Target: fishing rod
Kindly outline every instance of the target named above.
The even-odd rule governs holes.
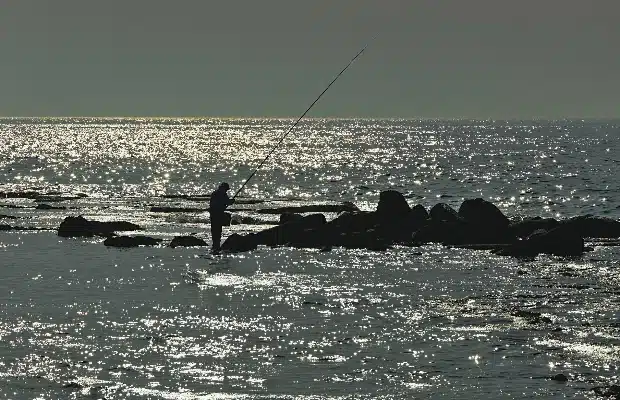
[[[251,179],[280,145],[284,140],[293,130],[304,117],[335,82],[353,63],[377,37],[375,36],[352,58],[346,66],[342,69],[304,112],[282,136],[276,144],[267,155],[259,164],[232,197],[233,201]]]

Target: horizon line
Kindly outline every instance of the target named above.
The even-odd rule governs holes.
[[[413,116],[409,117],[395,116],[306,116],[302,119],[320,120],[325,119],[341,120],[350,119],[380,120],[444,120],[505,121],[541,121],[580,120],[620,120],[620,116],[613,117],[609,116],[601,117],[581,116],[547,117],[541,116],[519,117],[469,117],[465,116],[453,117],[429,117]],[[149,119],[153,120],[176,119],[235,119],[239,120],[246,119],[296,119],[300,117],[296,116],[196,116],[130,116],[126,115],[108,116],[81,115],[53,116],[4,116],[0,115],[0,119],[68,119],[72,118],[81,119]]]

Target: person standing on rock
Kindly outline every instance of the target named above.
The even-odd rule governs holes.
[[[229,198],[227,193],[230,188],[229,184],[223,181],[219,186],[211,195],[210,200],[209,207],[212,241],[213,242],[212,249],[212,253],[218,253],[220,250],[220,244],[223,225],[227,224],[227,218],[225,211],[228,206],[234,203],[234,200]]]

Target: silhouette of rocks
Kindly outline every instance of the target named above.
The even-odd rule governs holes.
[[[404,197],[400,192],[393,190],[389,190],[380,192],[380,196],[376,211],[378,214],[384,218],[389,218],[407,215],[411,210],[409,205]]]
[[[568,225],[561,225],[548,231],[541,229],[536,231],[525,239],[517,241],[501,249],[496,250],[494,254],[520,257],[532,257],[542,253],[560,256],[578,256],[584,253],[584,240],[581,234]]]
[[[566,228],[568,228],[580,233],[583,237],[602,238],[620,238],[620,222],[609,218],[597,217],[588,215],[582,216],[572,217],[566,220],[560,221],[560,225]]]
[[[458,212],[448,205],[444,203],[438,203],[431,208],[429,213],[430,217],[433,221],[443,221],[453,223],[459,222],[459,217]]]
[[[65,218],[58,228],[58,235],[62,237],[81,237],[104,236],[110,236],[117,231],[133,231],[143,229],[139,226],[130,222],[122,221],[103,222],[97,221],[90,221],[81,216],[74,217],[70,216]]]
[[[110,247],[117,247],[126,248],[144,246],[154,246],[159,244],[163,239],[154,238],[147,236],[139,235],[134,236],[113,236],[109,237],[104,241],[104,245]]]
[[[579,256],[587,249],[584,245],[584,237],[603,238],[620,238],[620,222],[612,219],[589,216],[575,217],[559,221],[555,219],[535,217],[512,222],[492,203],[480,198],[464,200],[457,211],[447,204],[438,203],[428,212],[421,204],[411,208],[402,194],[393,190],[381,192],[376,211],[360,211],[354,206],[327,222],[322,214],[302,215],[295,213],[318,209],[325,210],[327,206],[286,207],[261,211],[265,213],[281,212],[280,225],[248,235],[233,235],[223,247],[230,251],[246,251],[260,245],[306,247],[325,249],[336,247],[384,250],[395,244],[408,245],[420,245],[432,242],[473,249],[490,250],[499,255],[522,257],[532,257],[542,253],[560,256]]]
[[[559,373],[549,378],[552,380],[559,382],[567,382],[569,379],[565,374]]]
[[[536,231],[541,230],[545,230],[547,231],[557,227],[559,223],[556,219],[552,218],[547,218],[536,217],[532,218],[528,218],[521,221],[511,223],[509,227],[509,231],[515,236],[519,238],[526,238]]]
[[[464,200],[458,211],[458,215],[464,222],[480,224],[482,221],[487,228],[502,230],[503,229],[507,229],[510,224],[509,219],[495,205],[490,202],[480,198]]]
[[[244,252],[249,251],[256,250],[258,246],[258,242],[253,239],[253,234],[245,235],[241,235],[234,233],[227,238],[221,246],[221,250],[225,252]]]
[[[41,203],[36,206],[35,209],[42,210],[64,210],[67,208],[64,206],[58,206],[60,207],[50,205],[45,203]]]
[[[170,247],[190,247],[201,246],[205,246],[208,244],[202,239],[198,238],[194,236],[178,236],[173,238],[170,244]]]
[[[286,212],[281,214],[279,220],[279,224],[283,224],[289,222],[297,221],[304,217],[300,214],[291,212]]]

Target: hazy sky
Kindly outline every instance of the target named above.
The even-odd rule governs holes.
[[[311,116],[364,116],[510,118],[545,117],[620,117],[620,0],[261,0],[0,0],[0,116],[299,116],[343,66],[375,35],[379,36],[313,109]]]

